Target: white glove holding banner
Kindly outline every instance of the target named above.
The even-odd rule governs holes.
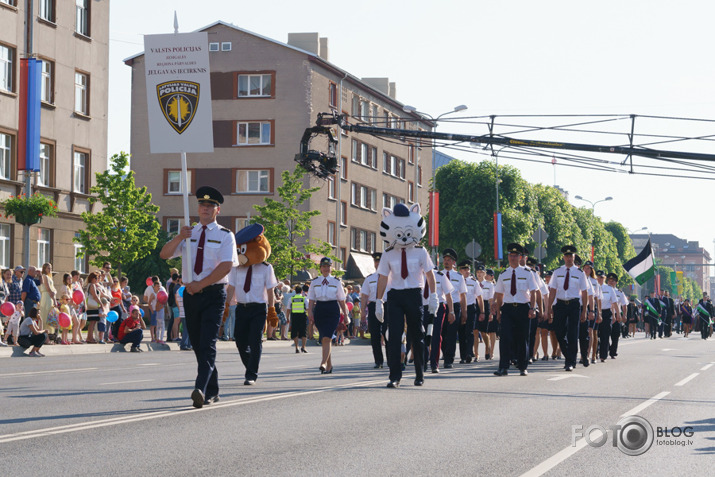
[[[380,323],[384,323],[384,311],[383,300],[381,299],[377,299],[375,303],[375,315],[377,319]]]
[[[435,314],[439,306],[439,301],[436,291],[435,293],[431,293],[428,300],[428,312],[433,315]]]

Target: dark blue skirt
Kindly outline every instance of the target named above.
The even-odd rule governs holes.
[[[331,339],[335,334],[340,318],[340,309],[337,301],[317,301],[314,310],[314,323],[318,330],[319,334],[319,339],[321,342],[324,337]]]

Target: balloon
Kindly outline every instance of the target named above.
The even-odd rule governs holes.
[[[63,328],[69,328],[71,324],[71,320],[69,315],[65,312],[61,312],[58,317],[58,322],[60,327]]]
[[[179,296],[183,298],[185,287],[186,286],[181,286],[178,290],[178,292]]]
[[[113,311],[109,311],[106,318],[107,322],[112,323],[113,323],[118,320],[119,317],[117,312],[112,310]]]
[[[78,305],[82,303],[85,299],[85,296],[82,290],[77,289],[73,292],[72,296],[72,300],[74,304]]]
[[[153,285],[153,281],[151,277],[148,277],[145,282],[147,286],[151,286]]]
[[[144,310],[142,308],[138,309],[140,310],[140,313],[142,317],[143,318],[145,314]]]
[[[15,308],[14,304],[8,301],[7,301],[0,306],[0,313],[1,313],[5,316],[10,316],[15,313]]]
[[[353,303],[349,302],[346,305],[349,312],[352,312],[354,306]]]
[[[164,290],[160,290],[157,294],[157,299],[158,303],[163,304],[167,303],[168,299],[168,295]]]

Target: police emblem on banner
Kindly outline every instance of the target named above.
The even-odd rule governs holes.
[[[184,132],[191,123],[194,117],[198,106],[200,95],[200,84],[196,82],[178,80],[162,83],[157,85],[157,96],[164,116],[174,130],[180,134]]]

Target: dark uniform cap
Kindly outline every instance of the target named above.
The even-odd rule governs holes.
[[[598,270],[595,272],[597,276],[606,276],[606,273],[602,270]]]
[[[196,194],[197,199],[199,203],[208,202],[217,205],[223,204],[224,200],[223,195],[219,191],[212,187],[208,186],[202,186],[197,189]]]
[[[511,253],[515,253],[521,255],[525,252],[523,248],[520,244],[516,243],[509,243],[507,246],[507,252],[511,254]]]
[[[536,259],[533,257],[528,257],[526,261],[526,264],[530,266],[533,266],[537,264],[538,263]]]
[[[379,261],[381,259],[382,255],[382,253],[380,252],[376,252],[372,254],[372,258],[377,261]]]
[[[486,267],[484,265],[480,264],[476,266],[476,270],[479,271],[485,271],[486,269]]]
[[[577,253],[574,257],[574,262],[576,265],[580,265],[582,264],[582,260],[580,256]]]
[[[235,238],[237,246],[243,244],[245,244],[262,234],[264,231],[263,225],[259,224],[250,224],[239,231],[235,234]]]
[[[471,266],[471,261],[466,259],[461,261],[458,264],[458,268],[470,268]]]
[[[553,271],[552,270],[548,270],[544,272],[544,276],[551,276],[553,275]]]
[[[332,265],[332,259],[328,257],[323,257],[320,261],[320,266],[327,265]]]
[[[443,252],[443,257],[450,257],[454,259],[456,262],[457,258],[457,254],[455,250],[451,248],[446,248]]]
[[[494,275],[494,271],[492,269],[488,269],[488,267],[486,270],[486,274],[489,275],[493,276]]]
[[[618,275],[614,273],[609,273],[608,272],[607,277],[608,280],[613,279],[616,281],[618,281]]]
[[[577,249],[572,245],[565,245],[567,246],[563,246],[561,249],[562,254],[575,254],[577,253]]]
[[[523,250],[522,255],[526,255],[528,256],[530,252],[529,251],[527,247],[523,247]]]
[[[588,260],[583,263],[584,268],[585,266],[589,266],[593,268],[593,264],[594,265],[592,261]]]

